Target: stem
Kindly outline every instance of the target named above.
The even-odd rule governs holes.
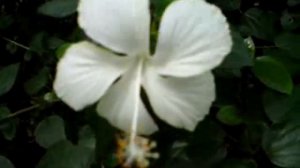
[[[41,106],[37,104],[38,105],[35,105],[22,109],[15,112],[11,114],[6,116],[6,117],[1,119],[0,122],[4,121],[11,118],[15,117],[26,112],[28,112],[37,108]]]
[[[5,37],[2,37],[2,39],[11,43],[19,47],[29,51],[30,49],[30,48],[24,45],[9,39]]]
[[[143,67],[143,59],[140,59],[138,63],[137,71],[136,75],[135,88],[136,92],[135,97],[136,98],[134,106],[134,112],[132,122],[131,129],[130,140],[130,144],[133,144],[135,140],[136,135],[137,135],[138,117],[140,101],[141,85],[141,79]]]

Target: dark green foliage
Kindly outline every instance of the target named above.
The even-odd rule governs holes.
[[[212,107],[210,113],[203,121],[199,123],[195,131],[191,133],[173,128],[160,121],[160,132],[154,134],[150,138],[156,141],[159,146],[154,150],[160,153],[160,159],[152,161],[150,167],[167,168],[300,168],[300,8],[300,0],[207,0],[222,9],[230,24],[233,42],[232,51],[219,67],[214,70],[217,93],[217,98]],[[116,136],[121,134],[105,120],[97,115],[93,106],[80,113],[76,113],[59,100],[54,93],[52,86],[57,62],[72,43],[88,39],[78,26],[76,11],[78,0],[0,0],[0,126],[0,168],[110,168],[119,167],[114,153],[116,149]],[[151,33],[152,49],[154,48],[158,33],[159,23],[165,9],[174,0],[151,0],[151,16],[152,20]]]
[[[258,57],[255,62],[254,68],[253,69],[256,76],[259,80],[267,86],[280,92],[289,94],[292,92],[293,86],[292,80],[290,75],[283,65],[282,65],[271,57],[265,56],[261,57]]]
[[[5,157],[0,155],[0,162],[1,168],[14,168],[13,164],[10,162],[12,161],[10,161],[6,158]]]
[[[48,2],[47,2],[38,8],[38,12],[44,15],[51,16],[51,17],[62,18],[71,15],[75,13],[77,8],[78,0],[63,0],[65,1],[57,0],[53,0]]]
[[[58,142],[66,139],[64,124],[63,119],[62,119],[58,116],[51,116],[49,117],[48,117],[39,123],[34,133],[36,138],[36,142],[41,146],[47,148],[53,145]]]
[[[19,64],[11,64],[13,65],[9,65],[0,70],[0,82],[1,80],[0,87],[0,96],[8,92],[13,86],[16,79],[19,67]]]

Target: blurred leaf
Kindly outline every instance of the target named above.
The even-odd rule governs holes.
[[[176,158],[177,159],[179,158],[183,160],[189,160],[186,154],[186,147],[189,145],[185,142],[181,142],[177,141],[178,142],[174,142],[174,144],[172,146],[170,154],[170,158],[172,158],[169,160],[172,160]]]
[[[48,148],[54,144],[58,142],[66,139],[64,124],[64,123],[63,119],[58,116],[54,115],[54,116],[47,117],[47,118],[40,122],[36,129],[34,133],[38,144],[43,147]]]
[[[262,138],[265,131],[268,127],[266,123],[262,122],[258,123],[254,123],[256,124],[248,123],[247,122],[246,127],[243,135],[241,141],[242,146],[240,146],[241,150],[251,154],[256,154],[261,148]]]
[[[10,160],[9,160],[5,157],[0,155],[0,164],[1,168],[15,168],[13,164],[12,164]]]
[[[252,35],[260,39],[271,41],[272,41],[274,37],[277,33],[276,26],[276,22],[277,18],[276,15],[270,12],[267,12],[257,8],[252,8],[248,10],[247,10],[244,15],[244,19],[245,25],[247,27],[241,27],[247,30],[244,30],[251,35]]]
[[[3,15],[1,16],[0,17],[0,29],[5,29],[9,27],[13,22],[14,21],[12,16],[8,15]]]
[[[84,126],[80,129],[79,134],[79,145],[83,146],[88,148],[95,149],[96,145],[96,138],[94,133],[90,126]]]
[[[250,52],[250,55],[252,59],[253,57],[254,59],[256,50],[255,45],[253,39],[250,37],[248,37],[244,39],[244,43],[245,42],[249,52]],[[252,61],[251,64],[252,66]]]
[[[292,56],[299,59],[300,57],[300,35],[298,34],[287,33],[283,33],[276,37],[275,42],[276,46],[283,49],[287,50]]]
[[[91,163],[92,157],[92,152],[90,149],[83,147],[79,146],[75,146],[68,141],[61,141],[48,149],[47,152],[40,161],[37,167],[38,168],[89,168]]]
[[[46,42],[47,37],[48,39],[48,34],[46,32],[42,31],[43,32],[36,33],[32,38],[30,44],[30,48],[33,52],[34,51],[40,55],[44,52],[45,52]]]
[[[263,147],[270,159],[275,165],[286,168],[298,168],[300,165],[300,125],[293,125],[287,124],[283,125],[279,124],[281,125],[276,125],[272,128],[267,131],[264,135],[263,142]]]
[[[6,45],[6,50],[11,54],[16,54],[19,48],[16,44],[17,43],[13,40],[8,40],[8,43]]]
[[[227,125],[237,125],[241,124],[243,120],[242,119],[240,115],[238,113],[238,109],[234,106],[232,106],[228,105],[230,106],[225,106],[220,109],[217,114],[217,117],[219,121]]]
[[[59,101],[59,99],[55,93],[53,92],[49,92],[45,94],[43,98],[43,100],[44,100],[49,103],[53,103],[54,102]]]
[[[14,120],[12,119],[6,121],[5,122],[0,124],[0,130],[4,136],[6,140],[11,140],[15,137],[16,131],[16,124]],[[4,119],[10,115],[11,114],[10,110],[6,107],[4,106],[0,106],[0,120],[3,119]]]
[[[249,160],[233,159],[228,159],[223,162],[222,163],[220,166],[220,168],[257,168],[257,166],[254,160]]]
[[[71,15],[75,13],[77,9],[78,0],[53,0],[47,2],[38,8],[38,12],[44,15],[51,16],[51,17],[62,18]]]
[[[38,74],[27,81],[26,82],[24,85],[25,91],[30,95],[36,94],[37,93],[47,85],[48,80],[49,72],[48,68],[44,67],[44,68],[40,70]]]
[[[258,57],[255,62],[254,69],[253,69],[256,76],[259,80],[267,86],[280,92],[284,93],[291,94],[293,87],[293,83],[290,75],[286,69],[285,67],[275,60],[268,56],[264,56],[262,57]]]
[[[250,66],[252,65],[252,61],[250,53],[246,43],[239,33],[235,31],[232,31],[233,46],[231,52],[225,59],[220,68],[224,68],[239,69],[245,66]]]
[[[296,13],[293,13],[288,11],[284,11],[281,17],[281,25],[282,25],[284,29],[288,30],[292,30],[296,29],[300,27],[300,15],[299,17],[300,12]]]
[[[50,49],[54,49],[52,50],[56,49],[65,43],[65,41],[57,37],[50,37],[48,40],[48,48]]]
[[[288,0],[287,2],[289,6],[295,6],[299,4],[300,4],[300,0]]]
[[[0,96],[1,96],[8,92],[13,86],[15,82],[18,72],[19,68],[19,64],[18,63],[16,64],[12,64],[1,69],[0,70]]]

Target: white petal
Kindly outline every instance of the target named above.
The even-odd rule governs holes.
[[[209,112],[211,105],[215,98],[215,88],[213,75],[209,72],[206,72],[203,74],[191,77],[184,78],[168,77],[163,77],[158,74],[154,69],[149,68],[146,72],[145,78],[143,83],[151,104],[153,108],[155,113],[163,120],[175,127],[179,128],[183,128],[188,130],[193,131],[198,122],[204,118]]]
[[[54,84],[54,89],[58,97],[75,110],[80,110],[87,106],[92,104],[99,100],[101,96],[105,93],[110,86],[120,75],[126,71],[130,62],[128,58],[123,57],[119,57],[107,51],[88,42],[81,42],[71,46],[66,52],[64,56],[60,61],[57,67],[56,77]]]
[[[147,111],[142,102],[139,94],[141,87],[140,82],[138,79],[137,69],[138,68],[134,67],[129,71],[115,84],[113,86],[108,92],[100,101],[97,108],[98,113],[109,121],[113,125],[122,130],[130,134],[135,110],[135,106],[138,102],[139,107],[137,129],[138,134],[150,134],[158,130],[158,129],[152,118]]]
[[[203,0],[178,0],[173,3],[166,9],[160,26],[158,43],[154,57],[154,61],[160,70],[160,74],[167,75],[185,77],[199,74],[212,69],[221,63],[225,56],[230,52],[232,44],[230,33],[226,19],[221,12],[216,6],[209,4]]]
[[[124,53],[130,55],[138,54],[148,52],[149,42],[150,17],[148,0],[80,0],[78,11],[78,20],[80,27],[84,29],[85,33],[91,38],[97,42],[102,44],[107,47],[117,52]]]

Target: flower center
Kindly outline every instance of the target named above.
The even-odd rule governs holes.
[[[134,143],[130,143],[127,136],[119,136],[117,140],[118,146],[117,155],[116,155],[118,160],[122,165],[123,166],[127,168],[132,166],[134,165],[138,168],[145,168],[149,166],[149,159],[157,159],[160,155],[156,152],[152,152],[152,151],[156,146],[156,142],[150,140],[146,138],[138,136],[135,139]]]

